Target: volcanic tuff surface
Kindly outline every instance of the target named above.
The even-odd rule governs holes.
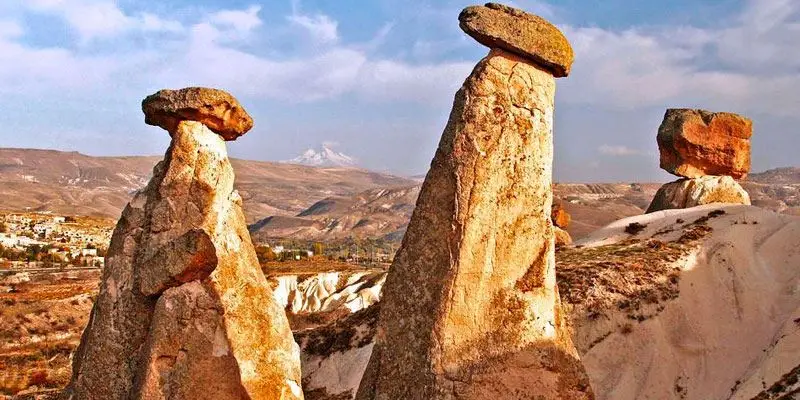
[[[750,172],[751,156],[751,147],[750,140],[753,130],[752,120],[736,114],[721,112],[715,113],[704,110],[684,109],[668,109],[658,130],[657,141],[660,153],[660,168],[680,177],[696,178],[708,175],[727,175],[737,179],[745,177]]]
[[[481,399],[506,396],[569,399],[592,398],[583,367],[564,328],[555,281],[551,214],[552,194],[552,129],[555,83],[552,74],[511,53],[493,48],[472,72],[456,95],[452,111],[427,175],[407,231],[386,280],[375,347],[357,394],[357,399]]]
[[[750,206],[709,205],[688,209],[670,210],[619,220],[591,234],[588,238],[556,253],[557,281],[567,316],[573,331],[573,340],[585,364],[597,399],[655,398],[681,400],[790,398],[800,387],[800,331],[797,326],[800,315],[800,298],[794,288],[800,280],[800,219]],[[329,325],[297,334],[302,350],[307,399],[346,399],[352,396],[372,350],[377,326],[379,303]]]
[[[253,122],[242,108],[223,111],[224,118],[212,117],[213,126],[219,133],[212,132],[204,123],[193,120],[172,120],[216,110],[221,95],[227,108],[235,99],[219,90],[191,88],[178,91],[175,105],[166,96],[156,108],[148,107],[154,96],[148,97],[142,105],[147,121],[170,119],[165,125],[172,139],[163,161],[158,163],[146,188],[138,192],[124,210],[112,237],[98,295],[72,363],[72,378],[60,399],[216,399],[220,400],[257,399],[293,400],[302,398],[299,349],[293,339],[287,317],[273,295],[262,272],[247,230],[240,196],[234,189],[234,172],[227,156],[224,133],[238,129],[238,135],[245,134]],[[191,95],[188,105],[182,95]]]
[[[684,178],[665,184],[659,189],[646,212],[649,213],[666,209],[687,208],[714,203],[739,204],[750,205],[751,201],[748,193],[730,176],[704,176],[696,178]]]

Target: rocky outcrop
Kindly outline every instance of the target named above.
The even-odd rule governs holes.
[[[553,144],[552,133],[555,81],[549,66],[495,47],[474,69],[455,97],[452,112],[427,175],[408,229],[386,280],[375,347],[358,392],[357,399],[458,399],[525,398],[573,399],[592,398],[588,380],[563,322],[555,279],[553,226],[551,221]],[[528,24],[528,18],[517,17],[518,24]]]
[[[704,110],[682,109],[668,109],[656,136],[660,152],[660,164],[661,168],[682,178],[676,181],[665,184],[659,189],[645,213],[674,208],[687,208],[705,204],[715,203],[750,204],[750,196],[734,179],[745,178],[750,169],[750,138],[752,134],[752,122],[748,119],[732,113],[714,113]]]
[[[557,249],[566,246],[570,245],[574,242],[569,232],[561,228],[554,226],[554,234],[555,246]]]
[[[253,127],[253,120],[236,99],[228,93],[221,90],[206,88],[191,87],[179,90],[162,90],[145,98],[141,105],[145,116],[145,123],[161,127],[171,133],[175,131],[179,123],[183,121],[198,121],[227,140],[233,140],[243,135]]]
[[[571,217],[564,207],[562,201],[559,199],[554,199],[551,209],[551,218],[554,226],[559,228],[566,229],[568,228],[571,221]]]
[[[559,199],[554,199],[551,209],[551,217],[554,227],[555,246],[558,248],[572,244],[573,240],[570,234],[567,230],[571,221],[571,217],[564,207],[562,201]]]
[[[273,287],[273,292],[277,302],[289,313],[295,314],[308,313],[333,312],[339,310],[346,310],[351,313],[364,309],[380,301],[381,290],[385,280],[385,274],[382,270],[350,273],[342,272],[322,272],[309,276],[302,276],[294,274],[281,275],[268,278]]]
[[[665,184],[659,189],[646,212],[647,213],[668,209],[688,208],[713,203],[722,203],[751,205],[749,194],[731,176],[704,176],[693,179],[681,179]]]
[[[563,33],[545,19],[511,7],[495,3],[488,3],[484,6],[471,6],[464,9],[459,16],[459,24],[463,31],[485,46],[492,48],[502,49],[530,60],[541,68],[545,68],[555,77],[565,77],[569,75],[574,56],[573,50]]]
[[[732,205],[707,205],[689,209],[668,211],[623,219],[593,233],[559,259],[559,283],[565,303],[571,304],[570,317],[574,324],[574,341],[579,350],[598,399],[654,399],[677,400],[734,399],[794,399],[800,391],[800,332],[800,292],[795,289],[800,277],[800,218],[778,214],[752,206]],[[624,230],[633,223],[646,228],[634,237]]]
[[[661,168],[680,177],[693,178],[709,175],[727,175],[737,179],[745,178],[750,169],[750,138],[752,134],[752,121],[744,117],[730,113],[714,113],[704,110],[682,109],[668,109],[659,128],[657,138],[660,154],[660,164]]]
[[[74,359],[72,380],[62,397],[72,399],[301,399],[299,350],[293,339],[285,313],[275,300],[260,269],[246,226],[239,195],[233,188],[234,173],[228,158],[224,138],[210,130],[202,121],[178,120],[183,115],[200,115],[219,106],[219,98],[236,105],[231,96],[215,90],[194,88],[160,97],[158,108],[154,106],[153,95],[142,104],[148,121],[167,121],[172,141],[163,161],[157,164],[147,187],[138,193],[125,209],[112,237],[99,294]],[[245,110],[239,108],[220,117],[215,129],[224,132],[235,131],[244,124],[235,117]],[[171,96],[181,100],[176,104],[169,104]]]

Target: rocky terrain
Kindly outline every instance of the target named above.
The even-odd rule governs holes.
[[[689,109],[668,109],[658,130],[657,138],[660,154],[660,165],[662,169],[679,177],[678,180],[664,184],[656,193],[646,212],[648,213],[666,209],[679,209],[714,203],[742,204],[751,205],[749,193],[736,181],[745,177],[750,171],[750,141],[753,131],[751,120],[740,115],[722,112],[716,113],[705,110]]]
[[[142,105],[146,123],[160,126],[168,131],[172,140],[163,160],[156,165],[152,178],[144,190],[138,192],[125,208],[112,237],[98,295],[79,346],[73,356],[71,381],[60,397],[64,399],[118,399],[127,398],[302,399],[299,353],[282,306],[278,304],[260,268],[245,222],[241,198],[234,188],[234,173],[224,143],[244,135],[254,123],[235,98],[223,91],[205,88],[187,88],[175,91],[163,90],[145,98]]]
[[[711,205],[626,218],[600,229],[587,238],[557,252],[557,281],[576,345],[598,399],[658,398],[663,399],[704,399],[721,398],[744,399],[792,398],[799,392],[800,332],[797,327],[800,299],[792,288],[800,279],[796,266],[800,264],[800,219],[750,206],[727,206]],[[295,333],[303,353],[304,386],[308,399],[350,398],[372,350],[380,303],[323,327]],[[750,268],[755,259],[759,269]]]
[[[41,393],[55,393],[67,385],[71,375],[70,356],[77,346],[82,332],[89,319],[89,314],[98,289],[99,271],[77,271],[73,272],[27,273],[9,276],[0,276],[0,301],[2,305],[0,309],[0,398],[16,394],[24,395],[26,391]]]
[[[11,265],[1,271],[0,391],[21,398],[72,400],[114,399],[427,400],[539,399],[787,399],[800,397],[800,223],[794,170],[771,170],[745,181],[756,201],[772,210],[750,205],[750,195],[739,182],[750,172],[751,120],[734,114],[669,108],[657,133],[661,167],[680,178],[667,184],[554,185],[552,174],[556,79],[570,75],[574,53],[562,31],[544,19],[507,5],[467,6],[458,17],[460,29],[488,49],[458,91],[427,175],[420,186],[406,179],[349,168],[320,168],[281,164],[276,171],[251,162],[239,166],[249,178],[237,179],[225,143],[242,138],[255,123],[239,102],[224,90],[196,87],[159,91],[141,101],[145,122],[163,128],[171,138],[169,147],[144,180],[131,167],[113,175],[96,161],[67,158],[61,170],[15,157],[0,169],[16,187],[60,188],[59,197],[17,196],[9,207],[55,208],[98,199],[98,206],[80,204],[91,213],[108,212],[118,198],[132,192],[113,231],[101,272]],[[313,251],[296,248],[295,240],[255,246],[250,233],[259,238],[313,238]],[[347,237],[355,235],[401,240],[399,251],[376,240]],[[305,154],[310,159],[347,157],[325,151]],[[42,230],[41,224],[15,217],[8,222]],[[324,239],[343,241],[326,256]],[[359,241],[370,256],[358,264]],[[283,174],[294,168],[314,176]],[[52,172],[31,175],[39,167]]]
[[[420,187],[415,185],[371,189],[349,196],[335,196],[327,197],[315,203],[295,216],[271,216],[256,222],[250,226],[254,238],[285,237],[322,240],[343,238],[348,236],[375,237],[385,237],[391,240],[400,240],[404,232],[415,206]]]
[[[383,237],[399,241],[411,216],[419,190],[419,183],[409,179],[359,169],[323,168],[281,163],[250,161],[231,159],[237,174],[236,186],[243,198],[245,213],[255,238],[278,237],[325,240],[356,235]],[[0,194],[4,199],[0,207],[10,211],[49,210],[70,215],[94,215],[117,218],[133,191],[144,186],[158,158],[154,157],[93,157],[71,152],[23,149],[0,149]],[[568,229],[573,238],[579,238],[615,220],[644,213],[660,185],[656,183],[555,183],[554,195],[562,200],[574,220]],[[788,167],[752,174],[740,183],[749,193],[753,204],[776,211],[800,215],[800,168]]]
[[[761,207],[783,213],[795,215],[800,215],[800,168],[794,167],[792,168],[781,168],[769,170],[762,173],[750,174],[747,180],[740,182],[743,187],[749,193],[752,204]]]
[[[25,149],[0,149],[0,195],[3,199],[1,207],[9,211],[47,210],[68,215],[93,215],[117,218],[134,191],[143,188],[152,175],[153,168],[161,157],[93,157],[74,152]],[[232,164],[237,173],[236,186],[244,200],[245,213],[250,223],[272,215],[295,216],[318,201],[331,196],[350,196],[368,189],[415,185],[414,180],[353,168],[322,168],[273,162],[247,161],[232,159]]]

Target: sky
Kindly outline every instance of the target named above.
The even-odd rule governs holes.
[[[232,157],[259,160],[285,160],[324,143],[358,159],[364,168],[404,175],[425,174],[448,117],[454,93],[487,50],[458,29],[457,14],[470,3],[462,1],[334,0],[0,0],[0,147],[51,148],[101,156],[163,154],[170,139],[162,129],[145,125],[139,104],[145,96],[163,88],[205,86],[225,89],[238,98],[255,120],[255,129],[229,146]],[[561,28],[575,49],[575,61],[571,76],[557,80],[555,131],[555,180],[568,182],[665,181],[672,177],[659,169],[655,136],[666,107],[685,107],[740,113],[754,119],[753,171],[799,164],[800,136],[800,0],[768,0],[647,1],[635,0],[517,0],[507,3],[545,17]]]

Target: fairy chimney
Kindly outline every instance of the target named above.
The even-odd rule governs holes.
[[[489,54],[479,62],[456,95],[450,117],[427,175],[405,236],[391,267],[384,288],[376,343],[356,399],[461,399],[522,398],[583,399],[592,398],[589,382],[564,323],[555,279],[554,232],[551,217],[555,77],[568,75],[572,61],[572,49],[560,30],[541,18],[506,6],[493,4],[465,8],[458,18],[463,31],[490,48]]]
[[[99,294],[73,361],[73,377],[61,398],[86,400],[99,399],[302,399],[299,349],[295,343],[284,311],[276,302],[260,269],[244,218],[241,198],[234,189],[234,172],[227,155],[225,141],[241,136],[252,127],[252,120],[234,97],[220,90],[201,88],[189,88],[175,91],[164,90],[146,98],[142,105],[147,122],[168,129],[172,139],[164,159],[155,166],[152,179],[125,208],[112,237]]]

